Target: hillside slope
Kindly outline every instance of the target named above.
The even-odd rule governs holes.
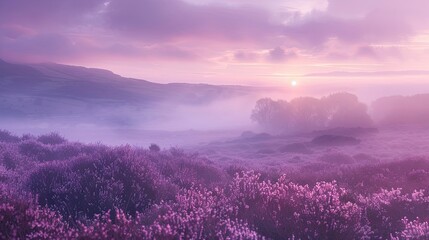
[[[213,101],[254,94],[262,89],[240,86],[218,86],[203,84],[186,84],[182,83],[166,84],[155,83],[143,80],[122,77],[107,70],[64,65],[51,63],[39,64],[14,64],[0,60],[0,113],[2,117],[36,117],[59,116],[78,116],[103,112],[119,112],[124,109],[138,111],[151,108],[161,105],[181,104],[186,105],[197,105],[209,103]]]

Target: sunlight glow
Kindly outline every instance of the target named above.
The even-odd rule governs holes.
[[[292,87],[296,87],[298,84],[299,83],[295,80],[293,80],[292,82],[291,80],[291,85]]]

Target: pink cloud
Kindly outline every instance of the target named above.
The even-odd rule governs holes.
[[[316,45],[322,45],[331,38],[336,38],[344,42],[364,44],[373,43],[386,42],[384,41],[395,42],[405,40],[422,29],[428,29],[429,15],[426,13],[429,8],[429,1],[423,0],[402,1],[400,0],[363,0],[359,1],[351,0],[329,0],[328,8],[324,12],[317,11],[295,18],[293,22],[285,27],[285,35],[301,44]]]
[[[293,51],[287,51],[280,47],[277,47],[269,51],[268,58],[269,61],[274,62],[283,62],[290,59],[297,57],[297,54]]]
[[[234,53],[234,60],[241,62],[254,62],[259,61],[260,56],[259,55],[259,54],[249,51],[247,51],[239,50]]]
[[[161,68],[176,66],[177,71],[196,71],[194,65],[200,63],[203,67],[198,71],[215,73],[204,77],[217,75],[225,79],[236,79],[234,67],[241,68],[236,72],[247,79],[259,75],[269,75],[273,72],[283,73],[283,64],[296,65],[287,70],[295,73],[319,71],[322,63],[329,62],[333,69],[336,63],[386,63],[390,61],[417,62],[418,67],[406,66],[410,69],[424,69],[423,62],[428,59],[423,48],[416,53],[406,47],[410,39],[429,30],[429,0],[413,0],[406,2],[402,0],[328,0],[328,7],[308,12],[285,8],[279,9],[284,3],[280,0],[266,2],[237,0],[232,1],[150,0],[55,0],[38,0],[37,4],[24,0],[0,0],[0,58],[12,59],[16,61],[50,61],[79,63],[81,61],[99,66],[98,63],[104,61],[114,67],[116,63],[126,61],[130,68],[139,70],[142,64],[155,64]],[[221,69],[228,69],[228,75],[224,75]],[[390,44],[394,47],[375,47]],[[393,64],[387,69],[396,69]],[[239,62],[256,64],[235,64]]]
[[[279,31],[278,25],[272,24],[269,20],[270,16],[268,12],[254,8],[246,7],[241,9],[218,5],[194,5],[178,0],[123,0],[119,1],[112,1],[107,10],[105,16],[105,20],[109,28],[120,33],[146,40],[163,41],[170,41],[186,39],[214,40],[247,41],[258,41]]]
[[[85,31],[84,34],[91,34],[91,29],[96,29],[91,37],[103,41],[96,34],[101,33],[111,36],[112,45],[117,44],[129,45],[121,41],[143,41],[147,43],[182,44],[187,41],[201,46],[204,44],[229,46],[226,42],[232,42],[231,47],[248,42],[254,42],[261,50],[273,44],[306,49],[311,51],[316,48],[321,48],[329,39],[334,38],[347,43],[363,45],[388,41],[401,41],[411,36],[423,26],[427,28],[428,16],[424,9],[429,9],[428,0],[413,0],[411,4],[398,0],[329,0],[328,8],[324,11],[314,11],[309,14],[296,16],[293,21],[283,22],[267,9],[247,6],[228,6],[220,2],[216,4],[193,4],[179,0],[112,0],[108,4],[100,0],[40,0],[35,5],[23,0],[0,0],[1,33],[2,37],[14,35],[5,26],[16,26],[33,30],[42,34],[69,34],[69,31]],[[175,55],[180,55],[177,50]]]
[[[83,17],[87,14],[93,14],[98,8],[102,6],[104,1],[100,0],[39,0],[35,1],[19,0],[0,0],[0,22],[3,24],[10,23],[36,27],[58,26],[63,27],[66,25],[75,25],[76,23],[85,24],[85,20]]]

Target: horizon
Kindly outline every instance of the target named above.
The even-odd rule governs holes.
[[[275,99],[285,99],[290,100],[297,97],[302,96],[322,97],[330,94],[342,92],[347,92],[355,94],[359,96],[361,100],[370,106],[372,102],[380,98],[392,96],[411,96],[421,94],[425,94],[429,92],[429,84],[421,83],[410,84],[410,76],[414,79],[426,79],[426,75],[429,75],[429,71],[415,71],[411,70],[405,71],[356,72],[338,71],[318,73],[312,73],[302,76],[302,81],[293,80],[287,83],[280,83],[256,84],[246,83],[242,84],[238,83],[206,82],[182,82],[174,81],[158,82],[148,79],[137,78],[127,75],[123,75],[110,69],[74,64],[68,64],[53,62],[38,62],[10,61],[0,58],[4,62],[8,63],[31,66],[49,64],[69,66],[78,68],[82,67],[91,70],[105,70],[121,77],[161,84],[205,84],[217,86],[233,86],[252,87],[273,90],[272,95]],[[363,83],[358,83],[351,87],[347,82],[343,83],[344,77],[359,79],[364,78],[369,78]],[[381,82],[373,81],[387,76],[396,78],[396,80],[391,82],[388,86]],[[333,82],[309,83],[304,80],[315,79],[322,80],[328,78]],[[373,84],[368,84],[370,80]]]

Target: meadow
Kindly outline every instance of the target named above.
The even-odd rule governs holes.
[[[156,143],[146,148],[125,145],[112,148],[101,144],[86,144],[68,141],[57,133],[36,136],[27,134],[19,137],[3,129],[0,133],[0,197],[0,239],[271,239],[422,239],[429,234],[428,215],[429,197],[426,193],[429,179],[429,161],[424,157],[416,157],[387,162],[373,161],[364,161],[358,164],[332,164],[328,167],[322,167],[318,162],[295,170],[272,172],[263,167],[252,169],[245,165],[220,163],[194,151],[175,148],[161,149]]]

